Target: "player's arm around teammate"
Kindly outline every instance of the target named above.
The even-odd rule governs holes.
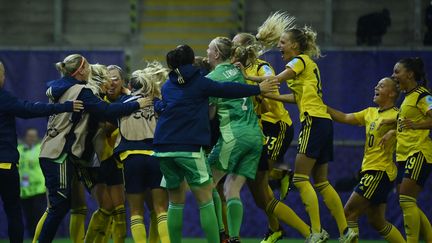
[[[209,162],[212,168],[215,183],[218,183],[221,178],[227,173],[227,177],[224,184],[224,193],[227,200],[228,222],[230,242],[238,242],[240,228],[242,219],[243,207],[240,198],[240,190],[248,177],[254,180],[262,148],[262,134],[259,128],[257,118],[250,98],[237,99],[220,99],[212,99],[211,103],[217,107],[217,116],[220,123],[219,127],[221,132],[221,136],[209,156]],[[217,37],[210,42],[207,54],[210,66],[215,69],[206,76],[221,83],[229,82],[246,83],[240,72],[231,62],[232,53],[245,48],[233,45],[232,41],[224,37]]]
[[[71,181],[75,170],[71,160],[72,158],[79,159],[83,156],[88,127],[89,114],[105,118],[116,117],[132,113],[136,109],[145,104],[145,100],[141,100],[130,104],[107,104],[97,97],[87,85],[90,72],[90,67],[85,57],[78,54],[74,54],[66,57],[63,61],[56,64],[57,68],[63,77],[57,80],[49,82],[49,88],[47,94],[51,102],[56,103],[69,99],[79,99],[83,100],[85,112],[79,114],[69,115],[62,114],[50,117],[48,124],[48,130],[42,142],[40,158],[41,167],[46,179],[46,186],[48,190],[50,208],[42,228],[39,237],[39,242],[51,242],[62,219],[69,210],[71,206]]]
[[[340,236],[346,234],[348,229],[341,201],[337,193],[328,181],[327,177],[328,169],[328,162],[333,159],[333,128],[332,121],[322,98],[322,87],[319,69],[313,59],[321,56],[319,48],[316,43],[316,33],[310,27],[298,28],[293,27],[293,19],[286,15],[277,13],[270,16],[259,29],[257,38],[265,43],[276,44],[276,36],[280,37],[277,45],[282,55],[283,60],[288,62],[285,69],[273,78],[280,82],[287,81],[288,87],[293,91],[299,111],[302,127],[299,137],[299,142],[295,164],[294,185],[299,189],[301,197],[309,216],[311,224],[311,234],[307,242],[323,242],[329,237],[326,231],[322,230],[319,213],[318,198],[309,180],[309,176],[312,175],[317,190],[323,197],[326,205],[337,222]],[[259,82],[267,78],[247,75],[247,79]]]
[[[399,110],[394,106],[399,94],[397,82],[393,79],[388,77],[380,80],[374,89],[374,95],[373,100],[379,107],[370,107],[355,113],[344,113],[328,106],[328,111],[334,121],[352,125],[365,126],[366,134],[365,151],[361,169],[361,177],[359,182],[346,204],[344,209],[348,224],[352,234],[346,236],[349,237],[359,233],[358,222],[360,216],[366,214],[370,225],[385,239],[389,242],[396,242],[401,243],[405,241],[398,229],[385,219],[386,201],[388,194],[393,188],[394,182],[396,178],[397,169],[393,161],[393,155],[395,150],[396,142],[395,138],[387,142],[383,148],[381,141],[388,131],[395,127],[391,124],[380,125],[383,120],[395,120]]]
[[[272,168],[275,163],[283,163],[285,154],[293,138],[293,130],[292,121],[287,110],[281,102],[265,98],[261,96],[255,96],[253,100],[255,111],[260,120],[261,127],[266,138],[264,147],[260,158],[257,172],[254,180],[248,178],[247,183],[250,190],[258,207],[265,211],[267,215],[269,224],[269,230],[261,243],[274,242],[282,237],[282,229],[279,224],[279,220],[294,228],[298,231],[306,238],[310,232],[310,227],[300,219],[291,208],[276,199],[268,183],[269,177],[269,172],[273,169],[280,172],[280,169]],[[261,48],[255,37],[248,33],[239,33],[233,39],[233,44],[242,46],[234,55],[235,61],[242,60],[246,73],[251,75],[267,77],[274,76],[274,72],[270,64],[258,58]],[[277,96],[281,95],[278,92],[265,94],[265,97],[275,94]],[[287,172],[279,173],[283,175],[279,179],[283,178]],[[247,83],[252,84],[257,83],[246,80]],[[280,197],[285,198],[286,194]],[[281,187],[281,195],[283,193]],[[287,194],[287,187],[285,192]]]
[[[16,117],[28,119],[38,117],[42,117],[64,112],[78,111],[82,109],[82,103],[78,101],[68,102],[65,104],[46,104],[46,103],[22,101],[15,97],[4,89],[5,77],[5,65],[0,61],[0,100],[2,104],[0,108],[0,121],[1,125],[0,136],[0,142],[1,146],[0,155],[1,160],[0,165],[0,197],[2,198],[4,210],[6,213],[8,228],[8,234],[10,242],[23,242],[24,226],[22,220],[22,215],[20,199],[20,188],[18,168],[19,156],[17,148],[17,143],[15,119]]]
[[[182,234],[183,212],[185,197],[185,189],[182,184],[185,178],[200,206],[200,213],[201,225],[204,230],[208,242],[219,243],[219,235],[212,197],[212,180],[209,174],[209,168],[202,148],[210,143],[209,122],[209,105],[208,97],[212,96],[217,97],[236,98],[260,94],[261,90],[265,92],[273,91],[277,88],[274,83],[268,83],[264,86],[257,87],[229,82],[222,84],[203,77],[199,69],[193,66],[195,56],[192,48],[186,45],[181,45],[167,53],[167,64],[170,69],[169,78],[162,87],[161,91],[163,99],[155,104],[155,109],[159,114],[159,119],[157,123],[154,138],[154,148],[160,160],[161,170],[166,180],[166,186],[169,192],[168,225],[171,242],[181,242]]]
[[[153,156],[153,140],[157,119],[153,105],[150,105],[128,116],[123,117],[118,120],[119,128],[119,135],[114,152],[120,159],[124,165],[125,183],[127,198],[130,207],[131,215],[130,219],[132,236],[135,242],[143,243],[147,242],[146,231],[143,220],[144,212],[144,204],[148,196],[147,191],[150,190],[151,205],[149,207],[156,213],[159,236],[162,243],[170,243],[168,232],[167,219],[168,195],[166,190],[161,187],[162,174],[160,170],[159,158]],[[139,97],[146,97],[152,100],[155,98],[160,98],[160,83],[166,80],[168,72],[159,62],[148,63],[146,68],[134,71],[131,76],[129,87],[133,94],[123,97],[120,102],[127,103]]]

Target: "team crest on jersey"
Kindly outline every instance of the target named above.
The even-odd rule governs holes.
[[[372,122],[370,125],[370,131],[373,131],[375,127],[375,122]]]
[[[426,96],[426,101],[428,108],[428,110],[431,110],[432,108],[432,96],[431,95],[427,95],[429,96]]]
[[[263,65],[263,69],[265,73],[265,76],[272,76],[273,74],[272,69],[267,65]]]

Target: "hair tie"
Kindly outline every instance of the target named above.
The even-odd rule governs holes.
[[[75,73],[74,71],[71,75],[71,77],[74,77],[82,67],[84,63],[84,57],[82,56],[81,62],[79,66],[75,71]]]

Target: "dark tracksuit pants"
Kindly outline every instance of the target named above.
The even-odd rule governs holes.
[[[48,192],[49,208],[47,217],[43,225],[38,241],[40,243],[45,243],[52,242],[56,234],[58,228],[66,214],[68,213],[71,207],[71,183],[74,173],[74,167],[71,162],[67,159],[62,163],[57,163],[49,159],[40,158],[40,164],[45,178],[45,182]]]
[[[17,164],[13,163],[11,169],[0,169],[0,195],[3,202],[3,206],[7,217],[8,223],[8,232],[9,238],[11,243],[22,243],[23,241],[24,227],[22,217],[22,213],[20,195],[20,188],[19,175],[18,171]]]

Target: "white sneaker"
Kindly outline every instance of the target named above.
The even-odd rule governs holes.
[[[354,229],[348,228],[347,232],[342,236],[339,238],[339,242],[342,243],[350,243],[354,240],[358,238],[358,234],[353,230]]]
[[[329,236],[328,232],[323,229],[322,229],[320,233],[311,233],[307,239],[306,239],[305,243],[324,243],[328,240],[330,236]]]

